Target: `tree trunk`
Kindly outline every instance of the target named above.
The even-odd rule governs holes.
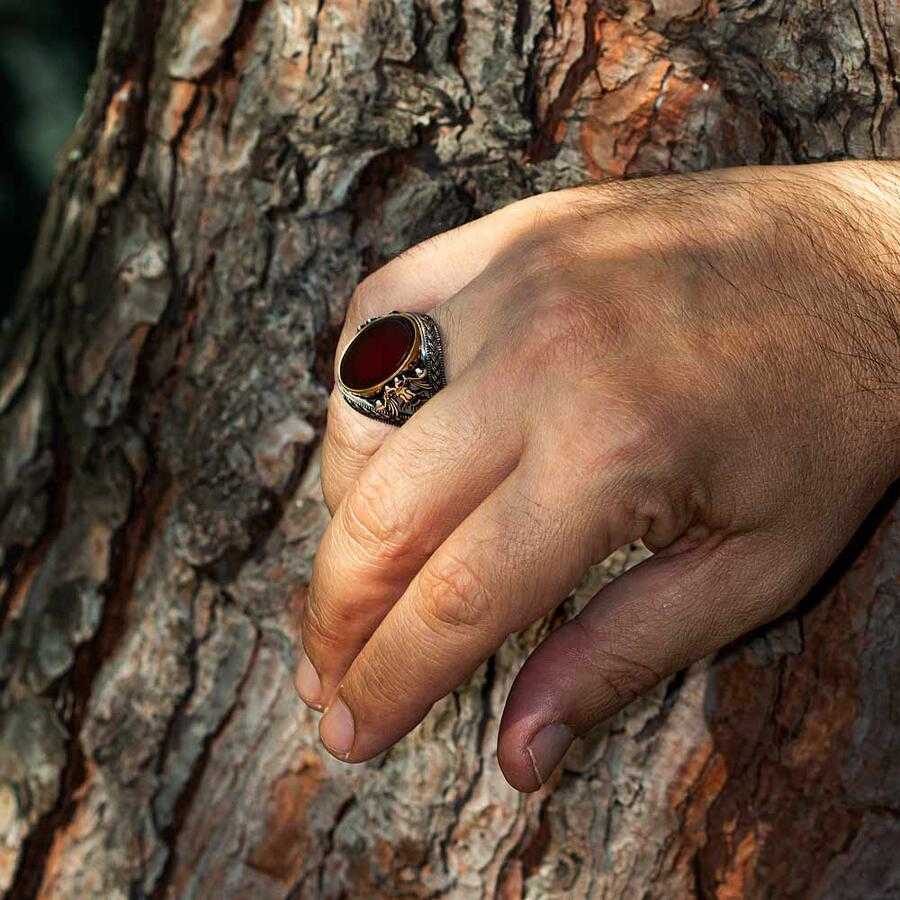
[[[900,18],[892,0],[145,0],[111,0],[97,69],[77,131],[64,153],[24,295],[4,334],[0,375],[0,885],[8,897],[98,898],[657,897],[897,897],[900,882],[900,514],[889,497],[822,586],[789,617],[661,686],[573,749],[560,775],[536,795],[520,796],[506,786],[493,756],[499,716],[515,670],[550,622],[517,636],[401,744],[368,766],[347,768],[318,749],[314,716],[296,699],[291,681],[298,609],[327,514],[319,495],[317,455],[336,335],[353,285],[399,250],[514,199],[598,177],[838,158],[900,156]],[[631,547],[591,573],[593,587],[638,556]]]

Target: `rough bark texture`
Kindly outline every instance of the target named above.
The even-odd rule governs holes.
[[[508,790],[493,756],[499,712],[518,664],[551,623],[514,638],[412,736],[374,763],[350,770],[318,750],[314,717],[296,700],[290,680],[296,619],[316,542],[328,518],[317,488],[317,457],[333,347],[347,298],[357,280],[404,247],[514,199],[596,177],[697,169],[734,164],[900,156],[900,18],[892,0],[123,0],[113,0],[85,113],[63,157],[25,294],[3,337],[0,377],[0,885],[9,897],[595,897],[897,897],[900,886],[900,515],[889,498],[822,588],[787,619],[664,685],[572,750],[562,774],[534,797]],[[592,574],[594,585],[636,557],[629,549]]]

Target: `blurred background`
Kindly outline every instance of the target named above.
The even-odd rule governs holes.
[[[3,127],[0,139],[0,223],[4,248],[0,256],[4,288],[0,296],[0,321],[8,314],[29,258],[54,169],[56,154],[76,123],[94,62],[100,35],[105,0],[0,0],[0,114]]]

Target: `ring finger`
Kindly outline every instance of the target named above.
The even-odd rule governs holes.
[[[306,656],[298,671],[297,689],[305,701],[316,708],[326,703],[361,648],[431,554],[516,465],[523,441],[521,421],[507,392],[499,391],[501,376],[496,366],[477,364],[433,398],[402,428],[393,432],[371,458],[338,506],[318,550],[301,628]]]
[[[490,263],[566,207],[568,191],[523,200],[419,244],[375,272],[360,285],[353,297],[337,350],[338,361],[362,322],[393,310],[430,313],[443,329],[448,380],[453,380],[463,370],[466,354],[462,344],[485,329],[486,306],[481,297],[491,291]],[[370,458],[392,432],[394,427],[365,417],[349,407],[336,388],[330,399],[322,459],[322,485],[326,503],[333,512]],[[462,314],[451,321],[441,315],[441,307],[452,299]]]

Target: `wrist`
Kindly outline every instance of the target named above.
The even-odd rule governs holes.
[[[835,359],[842,357],[849,377],[848,412],[866,434],[869,452],[880,457],[885,487],[900,476],[900,161],[853,161],[813,167],[829,187],[827,204],[836,219],[823,238],[830,246],[821,248],[812,265],[819,265],[826,257],[835,276],[835,290],[831,292],[829,326],[840,344]]]

